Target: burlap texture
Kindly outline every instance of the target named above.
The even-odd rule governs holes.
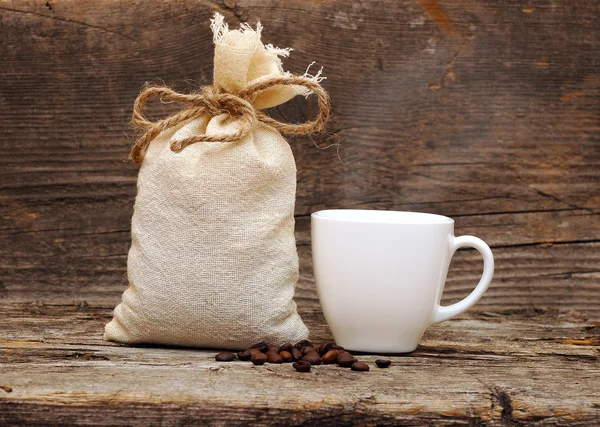
[[[199,133],[214,134],[227,133],[239,127],[239,120],[223,114],[215,117],[205,116],[164,131],[150,143],[138,176],[138,189],[132,221],[132,243],[128,258],[129,288],[124,292],[122,302],[114,309],[114,318],[105,328],[104,339],[128,343],[149,343],[184,346],[241,349],[263,340],[276,345],[306,339],[309,332],[297,313],[293,295],[298,276],[298,263],[294,233],[294,211],[296,184],[296,166],[291,149],[281,135],[270,126],[260,123],[245,138],[236,142],[196,143],[177,153],[170,150],[170,141]],[[212,25],[215,36],[214,85],[225,90],[238,90],[259,79],[284,75],[278,55],[286,55],[288,51],[262,45],[259,27],[255,30],[245,25],[241,30],[229,30],[217,14]],[[258,96],[254,104],[262,107],[279,105],[303,90],[283,86],[271,88]]]

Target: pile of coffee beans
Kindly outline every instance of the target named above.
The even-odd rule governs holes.
[[[348,367],[355,371],[369,371],[369,365],[359,360],[342,347],[331,343],[325,343],[317,347],[311,341],[303,340],[293,345],[289,343],[280,346],[270,345],[265,342],[258,343],[243,351],[237,353],[225,352],[218,353],[215,357],[215,361],[228,362],[237,359],[241,361],[249,361],[255,365],[262,365],[266,363],[278,364],[287,363],[292,363],[292,367],[299,372],[310,372],[312,366],[324,364],[336,364],[341,367]],[[387,368],[391,365],[391,361],[386,359],[378,359],[375,364],[380,368]]]

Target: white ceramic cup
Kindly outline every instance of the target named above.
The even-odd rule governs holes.
[[[440,215],[408,212],[368,210],[342,210],[315,211],[311,217],[312,249],[314,271],[318,293],[325,317],[337,344],[350,350],[383,353],[403,353],[415,350],[426,328],[431,324],[450,319],[474,305],[486,291],[492,279],[494,268],[494,259],[489,246],[477,237],[469,236],[454,237],[454,220]],[[450,262],[455,251],[461,247],[473,247],[481,253],[484,262],[483,275],[472,293],[457,304],[441,307],[440,302]]]

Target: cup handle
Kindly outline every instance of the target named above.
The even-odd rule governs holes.
[[[462,247],[472,247],[478,250],[483,257],[484,265],[483,273],[479,282],[473,291],[465,298],[457,303],[447,306],[442,306],[437,302],[432,316],[431,323],[438,323],[450,319],[463,312],[475,304],[481,298],[488,288],[493,276],[494,270],[494,260],[492,252],[488,245],[482,240],[473,236],[461,236],[452,238],[451,245],[451,253],[454,254],[456,250]]]

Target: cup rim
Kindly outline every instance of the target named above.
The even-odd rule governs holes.
[[[369,209],[326,209],[311,213],[311,218],[326,220],[337,222],[354,223],[385,224],[424,225],[446,225],[455,223],[453,219],[445,216],[436,214],[421,212]]]

